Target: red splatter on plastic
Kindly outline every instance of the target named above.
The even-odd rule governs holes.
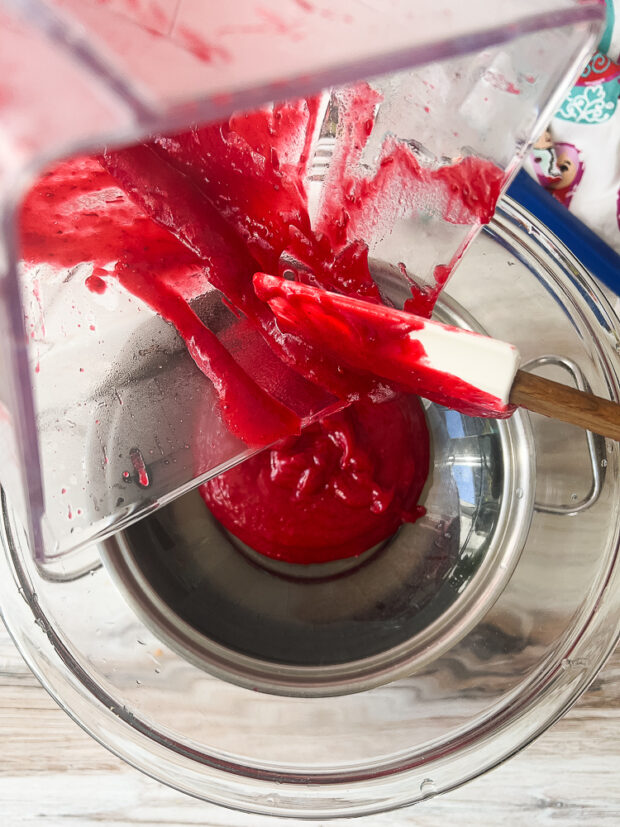
[[[500,91],[515,95],[520,95],[521,91],[517,86],[500,73],[490,69],[487,69],[483,74],[483,79],[487,81],[492,86]]]
[[[86,279],[85,282],[86,287],[92,292],[98,294],[103,294],[106,290],[107,286],[105,280],[99,276],[93,274]]]
[[[150,479],[144,459],[141,452],[138,448],[132,448],[129,453],[129,456],[133,466],[137,479],[138,484],[145,488],[150,486]]]
[[[175,29],[174,39],[203,63],[226,62],[230,62],[232,58],[229,52],[219,44],[210,43],[195,32],[184,26],[180,26]]]

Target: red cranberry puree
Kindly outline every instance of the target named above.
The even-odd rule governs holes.
[[[503,182],[503,172],[488,162],[470,157],[433,171],[422,167],[407,144],[385,140],[374,177],[359,177],[358,163],[373,126],[378,95],[362,83],[343,96],[339,104],[339,138],[314,227],[309,220],[306,175],[320,106],[318,98],[281,104],[123,149],[61,163],[42,176],[27,195],[20,215],[21,249],[26,264],[46,263],[67,269],[85,261],[93,264],[85,288],[102,294],[112,278],[171,323],[183,338],[196,365],[213,384],[225,424],[250,446],[276,445],[202,486],[203,499],[225,526],[256,550],[291,562],[310,563],[358,554],[391,535],[404,520],[415,520],[421,511],[415,506],[428,472],[429,452],[425,420],[417,398],[403,395],[399,386],[374,375],[371,362],[363,372],[341,363],[336,353],[303,338],[295,328],[281,329],[271,308],[256,295],[252,279],[257,270],[280,274],[294,258],[298,281],[378,305],[383,301],[369,271],[367,241],[386,229],[379,224],[388,201],[404,215],[431,201],[448,222],[475,225],[489,220]],[[214,286],[252,332],[260,360],[266,349],[295,393],[282,395],[283,380],[268,389],[249,373],[229,348],[202,323],[189,302]],[[429,316],[448,273],[438,266],[434,289],[414,292],[407,309]],[[302,428],[312,410],[345,409]]]
[[[319,563],[355,555],[385,540],[405,521],[413,521],[425,511],[415,506],[428,474],[429,449],[425,418],[417,398],[401,396],[378,404],[365,399],[304,429],[301,436],[289,438],[208,482],[201,490],[204,499],[216,518],[238,538],[263,554],[294,563]]]

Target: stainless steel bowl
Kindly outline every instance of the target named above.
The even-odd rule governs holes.
[[[412,674],[449,649],[474,626],[505,587],[525,542],[532,514],[534,490],[534,444],[527,417],[520,412],[507,421],[471,418],[429,403],[425,410],[432,441],[432,471],[422,497],[427,513],[418,523],[404,525],[391,539],[358,557],[309,567],[283,563],[259,555],[220,527],[195,490],[103,543],[101,551],[106,567],[126,599],[149,628],[181,656],[218,677],[252,689],[286,695],[325,696],[364,690]],[[438,316],[445,322],[473,329],[475,322],[452,302],[441,305]]]

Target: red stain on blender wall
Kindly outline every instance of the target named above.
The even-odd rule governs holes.
[[[496,89],[515,95],[520,95],[521,91],[513,82],[508,80],[504,75],[496,71],[488,69],[483,73],[483,79]],[[531,83],[533,81],[529,80],[527,81]]]
[[[434,170],[421,166],[408,144],[385,140],[374,176],[359,176],[359,161],[373,126],[378,95],[362,83],[342,96],[338,109],[338,139],[314,227],[309,219],[306,179],[310,143],[319,109],[317,100],[300,100],[233,116],[225,123],[212,124],[93,158],[80,158],[58,165],[39,179],[25,200],[21,215],[21,251],[26,262],[47,262],[66,268],[85,261],[94,265],[86,286],[96,294],[105,291],[106,279],[114,278],[177,328],[198,368],[212,381],[226,426],[250,445],[260,446],[288,439],[203,486],[203,496],[222,522],[262,552],[301,563],[356,554],[393,532],[400,522],[419,516],[414,507],[428,470],[428,436],[418,401],[366,371],[345,367],[331,354],[278,327],[272,311],[255,293],[251,279],[256,271],[282,273],[292,258],[298,281],[379,304],[383,301],[368,268],[368,240],[385,229],[381,223],[388,206],[391,221],[432,205],[449,223],[476,224],[490,219],[503,182],[503,172],[489,162],[469,157]],[[315,408],[353,406],[335,418],[323,419],[299,435],[302,423],[297,412],[260,386],[201,321],[187,302],[215,286],[303,385]],[[438,267],[434,289],[413,289],[408,309],[429,315],[448,273]]]
[[[211,63],[219,61],[224,62],[231,62],[231,55],[227,50],[216,44],[210,43],[187,27],[179,26],[174,33],[174,39],[176,40],[202,62],[207,63]]]

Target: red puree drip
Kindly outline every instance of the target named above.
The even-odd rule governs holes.
[[[284,260],[296,259],[298,281],[380,305],[382,300],[368,269],[367,239],[379,231],[378,221],[386,208],[393,219],[431,205],[449,222],[475,224],[488,220],[500,191],[504,174],[489,162],[468,158],[434,171],[422,168],[407,145],[386,140],[373,178],[359,178],[354,171],[372,128],[378,95],[363,83],[339,100],[339,141],[324,189],[327,193],[314,228],[310,225],[304,181],[320,104],[317,98],[281,104],[122,150],[61,163],[38,180],[23,203],[20,228],[23,259],[30,263],[46,262],[64,268],[91,261],[93,269],[85,284],[93,293],[101,293],[111,277],[176,327],[198,368],[210,379],[218,396],[221,414],[229,429],[253,447],[287,439],[201,487],[206,502],[225,525],[258,550],[301,563],[357,554],[391,534],[402,520],[418,517],[415,505],[428,470],[428,435],[419,403],[373,373],[345,367],[333,353],[302,338],[296,330],[281,330],[271,309],[253,291],[252,276],[259,270],[282,273]],[[278,380],[274,387],[258,383],[244,368],[252,359],[235,354],[226,338],[218,339],[199,319],[188,302],[214,286],[252,332],[257,361],[278,360]],[[437,268],[435,289],[415,292],[408,306],[428,316],[447,274]],[[303,414],[353,403],[347,410],[309,426],[299,437]],[[295,392],[282,396],[284,384]]]

